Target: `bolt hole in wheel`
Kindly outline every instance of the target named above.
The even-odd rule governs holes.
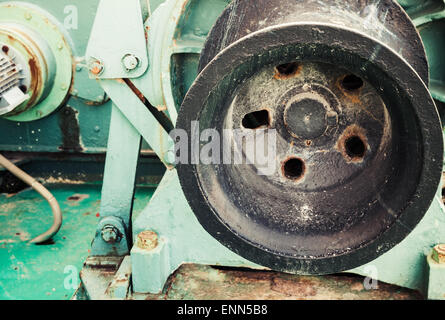
[[[247,129],[255,129],[266,128],[270,126],[270,115],[268,111],[266,110],[260,110],[262,111],[258,111],[250,113],[245,116],[242,121],[242,126]]]
[[[292,63],[287,63],[279,65],[275,68],[276,73],[275,78],[280,79],[286,79],[291,78],[298,75],[301,70],[301,66],[299,63],[295,62],[290,62]]]
[[[344,89],[350,91],[355,91],[363,87],[364,83],[364,82],[361,78],[356,76],[352,74],[349,74],[351,75],[347,75],[342,81],[341,84]]]
[[[362,139],[358,136],[354,136],[349,138],[345,141],[345,149],[347,154],[353,159],[360,159],[364,158],[366,151],[366,146]]]
[[[305,166],[304,161],[298,158],[291,158],[284,162],[283,167],[283,173],[286,178],[297,181],[302,179],[304,176],[305,170]]]

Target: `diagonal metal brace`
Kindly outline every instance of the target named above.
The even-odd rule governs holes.
[[[115,105],[141,135],[169,170],[173,168],[174,158],[174,142],[165,129],[160,124],[154,116],[128,86],[120,79],[114,80],[101,80],[100,82],[103,88]]]

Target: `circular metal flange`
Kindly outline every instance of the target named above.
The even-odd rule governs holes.
[[[303,274],[328,274],[352,269],[371,261],[401,242],[415,227],[427,211],[436,193],[442,170],[443,143],[440,120],[432,98],[418,73],[400,56],[385,44],[360,32],[343,27],[321,23],[288,23],[257,31],[236,41],[224,49],[204,68],[184,100],[176,127],[185,130],[193,138],[192,121],[198,121],[201,131],[212,127],[221,132],[225,129],[262,130],[269,138],[273,129],[277,131],[276,170],[270,175],[258,175],[258,164],[226,165],[178,164],[178,173],[184,194],[202,226],[215,238],[228,248],[249,260],[275,270]],[[302,69],[292,77],[276,78],[276,70],[288,63],[298,63]],[[302,108],[301,101],[306,101],[302,119],[294,118],[295,109]],[[306,130],[300,125],[306,121],[310,128]]]
[[[0,27],[0,45],[4,53],[13,60],[17,66],[21,68],[23,80],[22,85],[26,87],[25,93],[29,93],[29,99],[4,116],[8,117],[18,115],[31,108],[46,98],[53,84],[56,71],[55,66],[54,57],[46,42],[34,31],[15,24],[2,24]]]
[[[33,121],[46,117],[57,109],[67,97],[72,84],[73,68],[73,59],[71,49],[55,18],[34,5],[14,2],[8,2],[0,4],[0,43],[9,48],[10,55],[15,52],[23,59],[23,68],[29,73],[30,83],[27,87],[30,98],[10,113],[4,116],[7,120],[18,121]]]
[[[179,107],[187,89],[192,83],[201,51],[207,34],[217,18],[231,0],[198,1],[194,0],[170,0],[163,3],[152,13],[145,23],[149,38],[148,51],[151,66],[147,75],[149,83],[146,95],[152,105],[157,106],[166,105],[171,119],[175,124]],[[184,79],[183,75],[187,75]]]

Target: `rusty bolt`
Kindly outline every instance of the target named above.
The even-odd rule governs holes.
[[[101,233],[102,239],[107,243],[112,244],[120,242],[122,238],[122,235],[120,231],[114,226],[111,225],[107,225],[103,227]]]
[[[132,54],[127,54],[122,58],[122,62],[125,68],[130,71],[135,69],[139,66],[140,62],[139,58]]]
[[[89,69],[92,74],[97,76],[101,74],[104,70],[104,66],[101,61],[97,60],[93,61],[89,64]]]
[[[441,264],[445,264],[445,244],[440,244],[442,245],[436,245],[438,246],[434,247],[432,257],[434,261]]]
[[[155,232],[151,231],[144,231],[138,234],[137,246],[141,249],[147,250],[151,250],[155,249],[158,245],[158,236]]]

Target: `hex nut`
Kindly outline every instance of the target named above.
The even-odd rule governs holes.
[[[158,245],[158,236],[155,232],[151,231],[144,231],[138,234],[137,244],[138,248],[146,250],[151,250],[155,249]]]
[[[107,243],[112,244],[120,242],[122,238],[122,235],[120,231],[114,226],[111,225],[107,225],[103,227],[101,233],[102,239]]]

